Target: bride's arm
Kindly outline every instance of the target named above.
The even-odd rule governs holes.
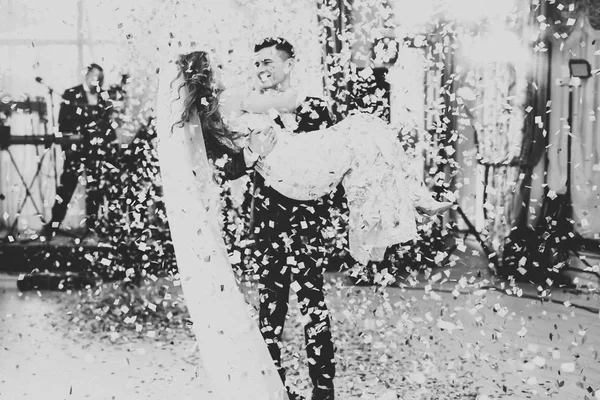
[[[246,174],[250,168],[252,168],[259,156],[254,154],[248,148],[247,139],[243,137],[236,145],[240,147],[235,150],[229,146],[215,138],[205,138],[206,145],[209,155],[226,180],[234,180]],[[233,123],[243,112],[240,107],[241,98],[243,94],[241,90],[237,89],[227,89],[221,93],[219,100],[219,106],[224,123],[231,128],[236,124]]]
[[[299,105],[299,94],[297,90],[293,89],[290,89],[284,92],[274,91],[267,91],[264,93],[255,90],[247,94],[241,98],[240,105],[241,110],[253,113],[265,114],[274,109],[280,112],[285,113],[294,112]]]
[[[218,139],[211,135],[205,135],[204,139],[207,155],[208,158],[220,173],[221,177],[225,180],[235,180],[246,174],[247,170],[246,161],[244,155],[241,151],[236,151],[225,144]]]
[[[246,93],[243,89],[237,88],[232,89],[227,89],[222,92],[219,98],[219,106],[223,119],[226,124],[229,124],[229,121],[233,121],[245,112],[242,108],[241,104]]]
[[[253,168],[260,156],[263,156],[272,150],[276,142],[276,137],[269,129],[269,125],[259,131],[241,137],[234,144],[224,139],[209,135],[204,136],[208,156],[220,172],[221,177],[226,180],[233,180],[239,178],[247,173],[249,169]],[[243,91],[234,89],[228,89],[221,94],[219,105],[223,121],[232,130],[241,129],[241,127],[237,127],[236,121],[244,112],[240,107]]]

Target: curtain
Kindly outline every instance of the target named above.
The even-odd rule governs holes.
[[[515,217],[513,226],[522,228],[528,226],[531,221],[530,213],[532,190],[541,189],[541,179],[533,179],[534,171],[541,161],[544,165],[545,159],[548,130],[548,122],[547,103],[549,99],[550,49],[549,41],[544,38],[540,31],[538,17],[546,15],[547,11],[545,3],[540,6],[531,5],[528,22],[525,31],[537,31],[536,39],[531,43],[530,48],[532,59],[531,65],[527,73],[526,99],[523,109],[530,110],[524,114],[523,137],[519,158],[520,172],[513,204]],[[545,165],[541,167],[545,171]]]
[[[460,172],[464,187],[461,193],[467,192],[467,185],[472,185],[477,191],[475,198],[469,201],[468,197],[461,195],[461,206],[468,211],[467,205],[474,207],[476,215],[476,223],[488,236],[488,240],[496,254],[501,255],[503,241],[508,234],[515,218],[515,189],[519,174],[518,158],[521,151],[525,84],[524,72],[521,63],[506,60],[486,63],[475,63],[464,69],[469,72],[458,81],[460,87],[457,91],[460,101],[465,106],[460,109],[466,118],[461,118],[458,122],[459,133],[470,139],[457,145],[457,160],[464,166]]]
[[[574,23],[577,21],[581,22],[583,17],[587,17],[589,23],[592,28],[596,30],[600,30],[600,2],[597,0],[563,0],[553,1],[543,0],[543,6],[547,8],[551,27],[550,34],[565,38],[571,35],[572,32],[577,29],[578,24]]]
[[[573,89],[572,128],[572,154],[571,197],[576,231],[585,238],[600,239],[600,165],[600,123],[598,123],[600,102],[600,76],[595,75],[588,79],[582,80],[581,86]],[[567,122],[569,110],[568,86],[553,85],[548,156],[549,160],[548,171],[548,188],[554,192],[561,194],[566,192],[567,176],[567,149],[569,130]],[[569,59],[578,58],[588,60],[591,64],[593,69],[600,68],[600,61],[597,56],[600,52],[600,31],[593,28],[585,15],[576,24],[569,37],[562,45],[562,51],[556,52],[553,57],[553,80],[569,76],[568,65]]]

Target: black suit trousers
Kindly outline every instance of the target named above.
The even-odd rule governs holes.
[[[74,152],[67,152],[63,169],[60,179],[60,185],[57,189],[56,195],[60,198],[56,200],[52,209],[52,214],[51,227],[57,227],[64,219],[68,210],[68,206],[77,187],[79,181],[79,177],[90,173],[86,170],[82,152],[78,151]],[[88,229],[92,229],[96,228],[97,224],[99,208],[104,198],[103,193],[93,187],[94,185],[86,186],[86,225]]]
[[[260,253],[259,264],[259,291],[260,305],[259,309],[260,329],[282,379],[285,383],[285,371],[281,363],[282,335],[287,314],[291,288],[296,293],[302,314],[309,317],[304,327],[306,349],[308,360],[309,374],[314,386],[326,389],[333,388],[333,380],[335,373],[334,348],[332,339],[330,317],[325,301],[323,289],[324,283],[324,261],[326,256],[319,224],[311,205],[298,203],[298,205],[288,208],[276,207],[258,208],[256,218],[260,222],[257,248]]]

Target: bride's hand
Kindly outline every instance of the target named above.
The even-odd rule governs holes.
[[[253,131],[250,133],[249,144],[249,148],[252,152],[257,154],[262,157],[264,157],[270,153],[273,149],[277,141],[277,136],[272,126],[268,126],[260,131]]]

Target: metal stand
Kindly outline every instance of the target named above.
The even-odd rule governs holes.
[[[39,207],[34,198],[31,190],[39,176],[42,168],[44,159],[49,152],[52,144],[59,143],[76,143],[82,141],[82,135],[76,135],[66,136],[44,135],[12,136],[10,127],[1,127],[0,132],[0,151],[6,151],[9,155],[12,164],[16,171],[19,178],[25,189],[25,197],[16,214],[16,217],[8,233],[9,238],[14,236],[18,221],[18,217],[29,200],[30,200],[42,222],[45,224],[46,221],[41,211],[44,207]],[[46,149],[40,158],[38,158],[36,171],[30,183],[28,183],[22,173],[10,149],[11,145],[44,145]]]
[[[50,105],[50,110],[49,112],[51,116],[51,134],[56,134],[55,130],[57,126],[55,118],[55,106],[54,99],[53,95],[54,91],[52,87],[48,86],[48,90]],[[58,188],[58,177],[57,158],[57,154],[56,147],[53,146],[52,151],[53,164],[54,168],[54,172],[55,188]],[[46,129],[46,134],[48,134],[48,130],[47,125],[45,125]]]
[[[492,267],[496,272],[499,265],[498,257],[496,252],[493,252],[472,223],[459,205],[456,203],[456,210],[463,220],[467,226],[467,230],[462,232],[466,234],[463,239],[470,235],[474,236],[477,241],[481,246],[483,250],[491,264],[490,267]],[[445,258],[447,259],[457,250],[458,246],[454,244],[448,251],[448,256]]]

